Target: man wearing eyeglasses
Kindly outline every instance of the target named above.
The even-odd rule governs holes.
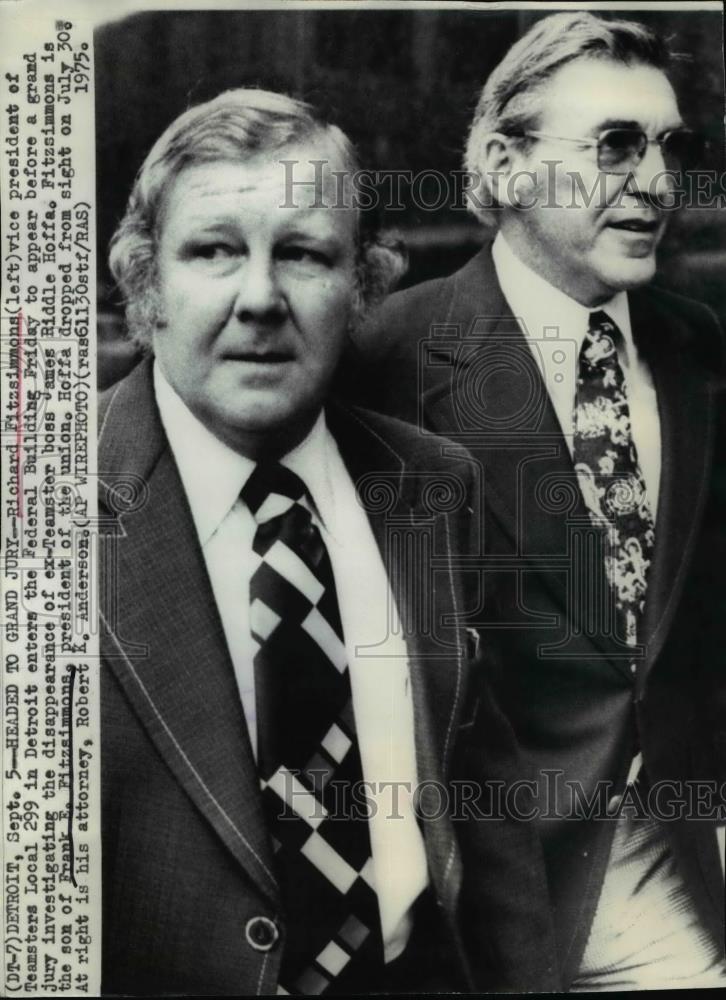
[[[660,41],[642,25],[569,12],[543,19],[510,50],[483,88],[469,136],[466,158],[473,210],[484,222],[498,222],[497,237],[456,274],[409,289],[390,298],[366,344],[375,357],[377,406],[459,439],[482,464],[486,489],[479,607],[470,609],[486,643],[500,652],[492,680],[529,761],[548,873],[564,982],[574,991],[725,985],[723,878],[716,833],[726,780],[723,633],[725,535],[716,475],[725,454],[716,431],[716,382],[722,358],[721,332],[711,310],[675,294],[646,287],[656,272],[656,251],[687,169],[697,165],[698,141],[686,128],[667,74],[668,54]]]

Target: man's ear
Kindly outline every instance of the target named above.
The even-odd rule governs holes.
[[[484,182],[489,188],[496,202],[504,208],[514,208],[518,205],[513,201],[511,180],[521,168],[521,153],[514,138],[503,133],[491,132],[482,136],[477,158]]]

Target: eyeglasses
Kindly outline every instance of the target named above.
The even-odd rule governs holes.
[[[643,130],[630,128],[614,128],[605,130],[595,139],[557,136],[532,130],[509,134],[514,136],[538,138],[573,143],[585,147],[597,148],[597,163],[600,170],[611,173],[627,173],[637,167],[644,157],[649,145],[656,144],[660,146],[666,169],[676,171],[693,169],[701,164],[705,145],[701,136],[692,130],[683,128],[667,131],[651,140]]]

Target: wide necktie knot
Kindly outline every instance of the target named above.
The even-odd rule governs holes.
[[[313,521],[311,509],[313,505],[308,491],[302,479],[289,469],[277,463],[261,463],[256,466],[242,490],[240,496],[252,513],[258,526],[253,543],[253,551],[264,559],[275,545],[283,545],[289,551],[297,554],[309,569],[316,571],[324,556],[324,547],[320,533]]]
[[[603,310],[590,313],[587,332],[581,348],[580,359],[581,375],[583,367],[596,368],[610,368],[619,367],[618,360],[618,349],[622,343],[622,335],[616,325]]]
[[[287,512],[293,505],[307,498],[308,492],[303,480],[290,469],[276,462],[260,462],[255,467],[241,490],[240,496],[251,512],[257,524],[261,525]]]

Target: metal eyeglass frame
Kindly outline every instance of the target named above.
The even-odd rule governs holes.
[[[559,136],[535,130],[508,133],[514,137],[528,137],[573,143],[585,147],[597,149],[598,169],[610,173],[626,173],[641,162],[649,145],[658,144],[665,158],[664,145],[672,135],[686,135],[696,140],[700,139],[697,132],[687,128],[671,129],[654,138],[649,138],[643,130],[624,128],[605,129],[596,139]],[[627,132],[640,137],[639,148],[634,147],[627,159],[627,167],[624,161],[624,169],[613,169],[613,165],[603,166],[601,162],[601,153],[603,145],[603,141],[609,134]]]

